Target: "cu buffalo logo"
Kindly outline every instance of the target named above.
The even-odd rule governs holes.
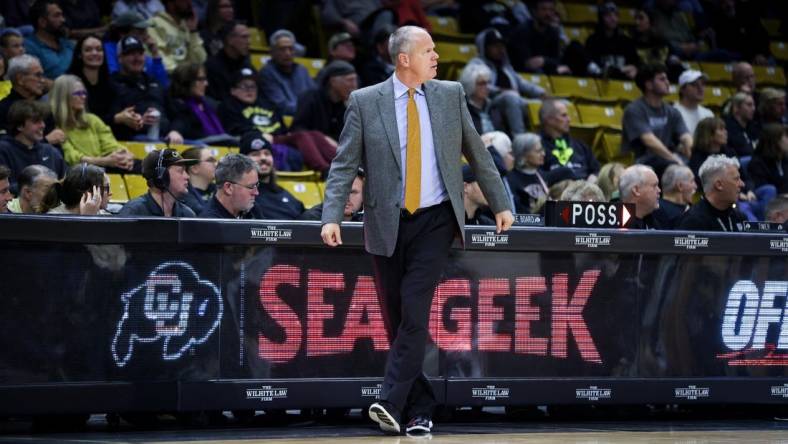
[[[118,324],[111,348],[113,359],[118,367],[123,367],[132,359],[136,343],[156,343],[161,342],[163,360],[176,360],[192,348],[206,342],[219,325],[223,314],[223,305],[219,290],[212,282],[201,279],[194,269],[188,264],[183,262],[168,262],[160,265],[150,273],[143,284],[123,294],[121,298],[124,305],[123,314]]]

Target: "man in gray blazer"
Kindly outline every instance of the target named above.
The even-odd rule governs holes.
[[[508,230],[513,222],[512,212],[500,177],[472,122],[461,85],[455,82],[435,81],[438,55],[430,35],[422,27],[406,26],[394,31],[389,40],[389,50],[396,67],[394,75],[384,82],[351,93],[337,153],[330,170],[326,186],[321,233],[324,243],[333,247],[341,244],[340,227],[345,201],[358,167],[362,165],[367,174],[364,196],[365,209],[364,232],[366,250],[373,255],[376,285],[392,345],[387,360],[380,401],[370,406],[369,415],[387,433],[401,433],[403,421],[407,433],[430,433],[435,397],[422,368],[428,334],[429,313],[434,291],[446,263],[452,241],[457,234],[464,240],[463,184],[461,155],[465,155],[495,216],[497,232]]]

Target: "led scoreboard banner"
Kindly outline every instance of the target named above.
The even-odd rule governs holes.
[[[609,228],[614,229],[627,227],[635,214],[635,205],[618,202],[583,202],[561,201],[549,201],[545,203],[546,211],[547,225],[555,227],[600,228]]]
[[[366,406],[377,398],[389,343],[367,253],[362,252],[360,224],[343,224],[345,246],[334,250],[321,246],[318,223],[195,220],[0,216],[0,266],[5,271],[0,300],[0,414],[161,410],[245,409]],[[569,205],[554,210],[589,225],[586,229],[519,227],[497,234],[492,226],[466,227],[466,249],[454,248],[429,312],[430,340],[424,366],[440,401],[449,405],[695,403],[785,403],[788,399],[788,234],[774,232],[732,233],[651,232],[607,229],[626,224],[627,206]]]

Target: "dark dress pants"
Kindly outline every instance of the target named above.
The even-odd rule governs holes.
[[[429,316],[435,288],[444,270],[457,225],[450,201],[420,210],[413,215],[400,218],[396,248],[392,257],[374,256],[375,281],[391,345],[386,364],[381,399],[390,403],[400,412],[402,422],[418,415],[431,416],[435,403],[435,395],[422,369],[428,335]]]

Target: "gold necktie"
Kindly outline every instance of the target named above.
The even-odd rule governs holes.
[[[420,127],[419,116],[415,101],[415,89],[411,88],[408,91],[407,118],[406,170],[405,197],[405,209],[412,214],[419,208],[420,204],[421,160]]]

